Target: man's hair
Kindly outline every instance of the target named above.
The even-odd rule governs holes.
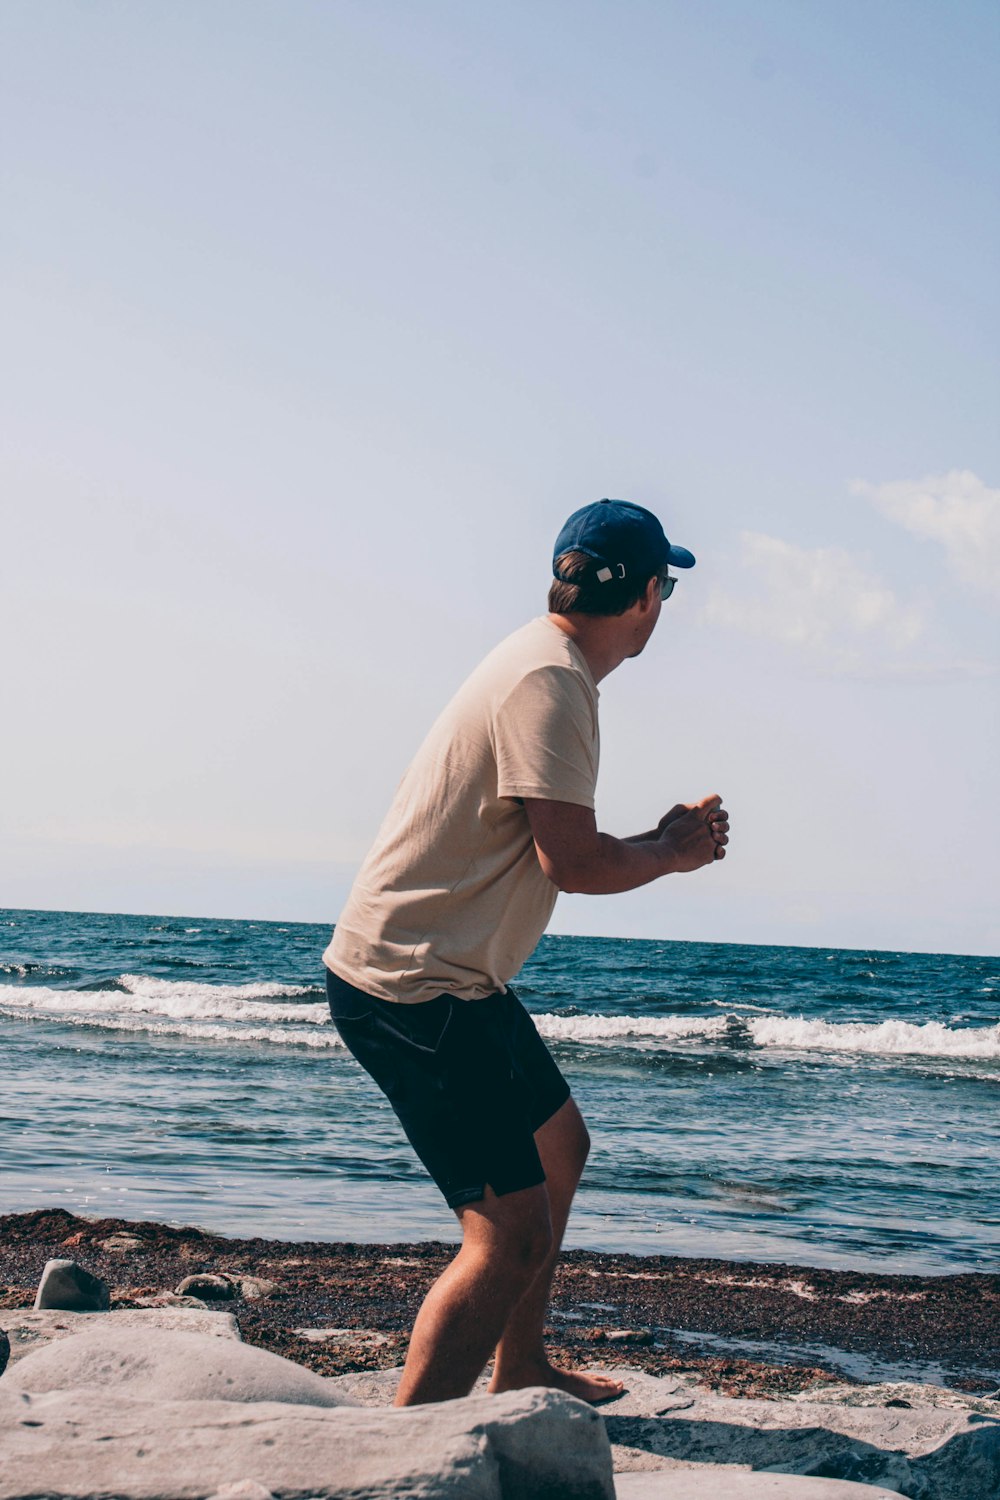
[[[595,559],[581,552],[570,551],[557,556],[555,566],[565,579],[553,578],[548,597],[548,608],[551,613],[564,614],[578,613],[599,616],[621,615],[634,605],[645,593],[650,579],[656,575],[655,571],[639,579],[612,579],[602,582],[596,577],[597,565]]]

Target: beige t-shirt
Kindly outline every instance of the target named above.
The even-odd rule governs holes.
[[[541,870],[524,806],[512,799],[529,797],[569,802],[593,808],[599,756],[598,691],[584,657],[567,635],[547,617],[540,617],[508,637],[483,660],[437,720],[402,781],[373,846],[361,868],[323,959],[345,981],[385,1001],[418,1002],[444,992],[472,1001],[502,989],[535,947],[556,905],[557,888]]]

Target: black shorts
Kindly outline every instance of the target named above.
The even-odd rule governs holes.
[[[546,1180],[533,1135],[566,1101],[571,1091],[513,989],[468,1002],[445,994],[413,1004],[382,1001],[358,990],[327,970],[327,989],[332,1018],[345,1044],[387,1097],[415,1151],[453,1209],[483,1198],[487,1183],[498,1196],[538,1185]]]

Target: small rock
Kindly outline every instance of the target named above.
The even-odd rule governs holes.
[[[233,1280],[226,1276],[203,1273],[189,1276],[183,1279],[175,1289],[175,1294],[181,1296],[188,1295],[207,1300],[232,1300],[236,1294]]]
[[[377,1330],[303,1327],[291,1330],[298,1336],[309,1342],[318,1343],[330,1342],[355,1344],[365,1347],[377,1347],[390,1343],[390,1336]]]
[[[106,1311],[110,1308],[110,1290],[105,1283],[72,1260],[55,1259],[47,1262],[42,1274],[34,1305],[34,1310],[57,1310],[81,1312]]]
[[[279,1284],[265,1278],[249,1276],[239,1278],[237,1282],[239,1295],[246,1300],[262,1300],[273,1296],[281,1291]]]
[[[133,1305],[139,1308],[165,1308],[169,1307],[190,1308],[206,1311],[210,1309],[206,1300],[197,1297],[168,1292],[145,1296],[135,1297],[130,1299]]]
[[[217,1490],[210,1496],[208,1500],[275,1500],[273,1492],[254,1480],[243,1480],[226,1484]]]
[[[100,1247],[107,1252],[116,1253],[124,1253],[142,1249],[142,1241],[136,1237],[128,1234],[114,1234],[100,1242]]]
[[[606,1337],[608,1342],[625,1343],[637,1345],[650,1345],[655,1341],[652,1331],[644,1330],[614,1329],[607,1332]]]
[[[10,1341],[7,1334],[4,1330],[0,1329],[0,1375],[6,1367],[10,1355]]]

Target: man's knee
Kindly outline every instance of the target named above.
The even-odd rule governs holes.
[[[496,1198],[489,1189],[482,1205],[471,1206],[478,1211],[463,1216],[466,1243],[508,1274],[514,1282],[530,1281],[545,1261],[553,1247],[554,1237],[546,1189],[542,1188]]]
[[[564,1107],[564,1129],[567,1136],[567,1150],[579,1163],[582,1170],[586,1165],[586,1160],[591,1154],[591,1136],[575,1100],[568,1100]]]
[[[550,1218],[546,1215],[544,1219],[522,1226],[509,1243],[508,1255],[514,1265],[531,1280],[548,1256],[553,1246],[554,1236]]]
[[[547,1174],[561,1178],[568,1175],[578,1181],[587,1161],[591,1144],[591,1137],[579,1109],[571,1097],[536,1133],[535,1137]]]
[[[549,1255],[554,1238],[547,1197],[542,1202],[533,1204],[528,1212],[513,1214],[495,1226],[495,1253],[517,1281],[531,1280]]]

